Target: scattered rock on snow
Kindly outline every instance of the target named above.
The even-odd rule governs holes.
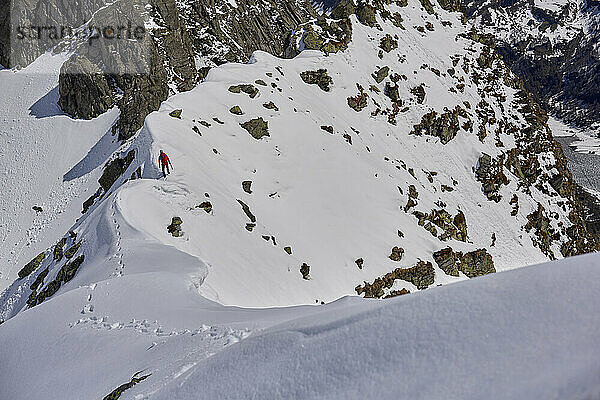
[[[258,140],[265,136],[269,136],[268,126],[268,122],[264,121],[262,117],[260,117],[241,124],[241,127],[245,129],[253,137]]]
[[[179,237],[183,235],[183,232],[181,226],[183,222],[181,218],[179,217],[173,217],[172,219],[172,223],[168,226],[167,227],[168,232],[174,237]]]
[[[310,272],[310,266],[305,263],[303,263],[300,269],[300,273],[302,274],[303,279],[307,280],[311,277],[309,276]]]

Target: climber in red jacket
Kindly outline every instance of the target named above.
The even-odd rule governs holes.
[[[166,153],[163,152],[163,150],[160,150],[159,161],[160,164],[162,169],[163,177],[165,177],[165,179],[168,174],[170,174],[169,165],[172,169],[172,165],[170,160]],[[166,173],[165,171],[166,168]]]

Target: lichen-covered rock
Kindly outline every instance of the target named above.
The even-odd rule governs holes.
[[[40,285],[44,283],[43,282],[45,278],[48,274],[49,272],[49,268],[47,268],[39,274],[36,278],[34,282],[30,285],[30,288],[34,293]]]
[[[56,280],[60,281],[64,283],[68,282],[73,279],[77,271],[86,258],[83,254],[71,261],[66,263],[59,271],[57,275]]]
[[[390,69],[388,66],[384,66],[373,73],[373,77],[377,83],[381,83],[389,74]]]
[[[253,137],[258,140],[266,136],[266,137],[270,136],[268,129],[268,122],[261,117],[259,117],[246,122],[239,125],[243,128]]]
[[[241,84],[239,85],[234,85],[229,87],[228,89],[231,93],[235,93],[237,94],[242,93],[242,92],[247,94],[250,98],[255,98],[260,92],[258,88],[251,84]]]
[[[294,31],[289,40],[289,45],[284,52],[285,56],[291,58],[299,54],[302,48],[310,50],[320,50],[326,54],[335,53],[346,50],[349,43],[352,37],[352,25],[348,18],[331,19],[320,16],[316,19],[301,25]]]
[[[396,280],[403,280],[413,283],[419,290],[424,289],[433,284],[435,279],[435,272],[433,266],[430,262],[419,261],[413,268],[398,268],[382,277],[378,278],[371,284],[364,282],[364,285],[358,285],[355,289],[358,295],[364,294],[364,298],[382,298],[385,294],[384,289],[390,289]]]
[[[458,277],[459,275],[456,256],[452,248],[449,247],[433,253],[434,260],[438,266],[442,271],[448,275]]]
[[[262,104],[264,105],[262,106],[267,109],[270,109],[275,111],[279,111],[279,108],[271,101],[267,103]]]
[[[357,84],[357,88],[359,89],[359,93],[355,96],[347,98],[348,106],[358,112],[362,111],[367,106],[367,102],[368,96],[364,89],[361,85]]]
[[[492,256],[488,253],[486,249],[478,249],[460,256],[460,263],[458,267],[460,271],[470,278],[472,278],[489,274],[496,272]]]
[[[459,211],[456,216],[452,217],[453,216],[443,209],[439,210],[434,209],[429,213],[423,213],[419,211],[414,211],[413,213],[419,221],[418,224],[426,228],[434,236],[438,237],[441,241],[445,241],[451,238],[460,241],[466,241],[468,235],[467,232],[467,225],[465,216],[463,212]],[[433,225],[434,225],[441,229],[443,232],[438,235],[437,230]]]
[[[18,273],[18,278],[22,279],[29,275],[39,267],[43,261],[45,257],[45,252],[42,252],[23,267]]]
[[[398,47],[398,43],[396,39],[394,39],[391,35],[387,34],[386,35],[385,37],[381,39],[380,44],[380,48],[386,52],[387,54]]]
[[[543,253],[551,259],[557,259],[551,248],[553,242],[560,239],[560,233],[558,232],[552,227],[550,219],[547,215],[545,208],[539,203],[538,204],[537,209],[527,216],[528,222],[525,226],[527,233],[534,229],[534,237],[532,238],[535,245],[539,247]]]
[[[300,273],[302,274],[302,278],[306,280],[308,280],[310,277],[310,266],[305,263],[304,262],[300,268]]]
[[[504,185],[506,185],[510,182],[504,173],[504,154],[500,155],[497,159],[493,159],[490,155],[483,153],[479,160],[476,172],[476,176],[478,181],[482,182],[483,186],[483,191],[486,195],[488,199],[496,202],[500,201],[502,197],[499,193],[500,188]]]
[[[486,249],[480,249],[466,253],[458,252],[454,252],[450,246],[433,254],[434,259],[440,268],[448,275],[455,276],[459,276],[459,271],[464,273],[467,277],[472,278],[489,274],[496,272],[492,256],[488,253]]]
[[[236,105],[237,106],[233,106],[229,111],[233,114],[238,115],[242,115],[243,113],[243,112],[240,107]]]
[[[438,112],[432,111],[424,115],[420,123],[414,126],[414,128],[411,134],[418,135],[422,135],[422,134],[439,137],[442,144],[446,144],[456,136],[460,128],[458,116],[464,116],[466,119],[466,112],[460,106],[456,106],[454,110],[451,111],[446,108],[444,109],[444,113],[438,116]]]
[[[252,213],[248,205],[242,201],[238,199],[237,200],[240,205],[241,205],[242,209],[246,215],[250,220],[253,223],[255,223],[257,219],[256,218]]]
[[[167,226],[167,229],[170,234],[174,237],[180,237],[184,234],[183,233],[181,225],[184,223],[180,217],[173,217],[172,220],[171,224]]]
[[[174,118],[181,119],[182,111],[184,110],[180,109],[177,109],[170,112],[169,115]]]
[[[70,259],[74,256],[79,249],[81,245],[81,241],[80,241],[69,248],[64,254],[65,258]]]
[[[134,375],[130,381],[130,382],[121,385],[115,389],[103,398],[103,400],[118,400],[125,391],[130,389],[140,382],[146,379],[152,375],[150,374],[138,377],[136,376],[140,373]]]
[[[393,290],[389,292],[389,294],[382,298],[387,299],[391,298],[408,294],[410,294],[410,291],[405,288],[400,289],[402,290]]]
[[[320,89],[327,92],[330,91],[330,86],[333,82],[332,78],[328,74],[327,69],[319,69],[315,71],[305,71],[300,74],[301,78],[305,83],[317,85]]]
[[[374,27],[377,22],[376,17],[376,9],[372,6],[363,2],[359,2],[355,12],[358,19],[362,24],[372,27]]]
[[[416,96],[418,105],[419,104],[423,104],[426,96],[426,93],[423,84],[420,85],[410,89],[411,93]]]
[[[61,238],[57,244],[55,246],[53,252],[53,257],[54,261],[59,261],[62,259],[64,246],[66,245],[66,238]]]
[[[404,254],[404,249],[400,247],[394,246],[389,257],[392,261],[398,262],[401,261]]]
[[[212,203],[208,201],[204,201],[206,202],[203,202],[199,205],[195,207],[198,208],[202,209],[207,213],[211,213],[213,208]]]

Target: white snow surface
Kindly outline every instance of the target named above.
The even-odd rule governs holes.
[[[251,399],[262,398],[301,399],[356,399],[375,394],[384,398],[509,399],[552,398],[589,400],[600,396],[600,347],[596,344],[600,329],[600,315],[595,307],[600,293],[599,256],[590,255],[500,273],[383,301],[346,298],[324,306],[309,306],[281,309],[243,309],[215,304],[196,295],[165,271],[120,278],[73,290],[6,322],[0,328],[1,383],[0,398],[29,399],[43,395],[50,398],[101,398],[139,372],[151,376],[123,394],[124,399]],[[96,306],[91,316],[79,313],[79,307],[91,295]]]
[[[4,149],[1,160],[3,184],[15,191],[3,204],[1,218],[5,234],[0,253],[6,288],[0,300],[0,399],[57,398],[90,399],[103,397],[138,373],[151,376],[123,394],[122,399],[263,398],[363,398],[376,392],[384,397],[480,399],[543,398],[592,399],[600,395],[600,349],[597,345],[600,316],[592,305],[597,303],[600,281],[596,254],[518,270],[512,269],[548,260],[522,228],[539,201],[556,214],[552,222],[567,221],[567,213],[556,206],[558,199],[531,188],[531,195],[520,192],[515,179],[501,189],[502,203],[488,202],[472,172],[481,153],[499,154],[493,136],[483,142],[463,129],[445,146],[435,137],[408,135],[424,114],[482,100],[471,78],[457,67],[453,79],[447,72],[455,55],[475,60],[482,46],[457,35],[466,31],[457,14],[426,15],[417,0],[406,7],[389,6],[403,16],[406,31],[380,21],[384,31],[365,27],[353,19],[354,39],[346,52],[329,55],[307,50],[291,61],[256,51],[249,65],[229,64],[213,69],[196,89],[172,97],[150,116],[137,136],[119,146],[109,131],[118,113],[114,110],[87,123],[44,111],[54,107],[60,56],[44,56],[30,68],[49,68],[53,73],[34,79],[23,71],[0,70],[0,77],[18,97],[18,105],[2,114]],[[436,281],[428,290],[386,301],[369,301],[351,296],[356,286],[400,267],[410,267],[450,244],[457,252],[488,248],[500,273],[483,278],[450,277],[435,266]],[[418,188],[418,211],[429,212],[442,201],[451,215],[463,210],[468,223],[468,242],[441,241],[422,228],[412,214],[403,212],[410,184]],[[47,269],[39,288],[47,287],[65,263],[53,261],[51,244],[68,237],[66,249],[81,240],[77,254],[86,256],[75,277],[33,309],[26,306],[32,283]],[[370,116],[377,106],[391,107],[386,95],[368,89],[376,83],[371,74],[384,64],[407,78],[399,81],[399,91],[408,108],[392,126],[385,115]],[[104,163],[133,149],[137,158],[105,196],[81,217],[81,202],[95,192]],[[334,82],[329,93],[301,81],[299,73],[326,67]],[[259,116],[269,122],[269,136],[256,141],[239,125]],[[12,281],[23,264],[45,248],[46,259],[30,276]],[[368,108],[359,113],[348,107],[346,98],[358,94],[357,82],[369,92]],[[399,48],[377,59],[378,46],[387,31],[398,35]],[[161,148],[170,156],[175,170],[163,180],[156,161]],[[251,82],[261,91],[255,99],[228,91],[229,86]],[[172,237],[165,228],[176,215],[183,219],[183,237]],[[252,233],[245,229],[250,220],[238,201],[246,203],[257,220]],[[409,90],[423,83],[426,101],[420,105]],[[407,251],[399,264],[388,257],[394,245]],[[519,213],[512,218],[509,198],[519,192]],[[22,111],[46,96],[42,111],[31,114]],[[502,86],[507,114],[515,91]],[[40,198],[44,212],[36,217],[29,204]],[[311,266],[309,280],[303,280],[298,268],[305,262]],[[393,289],[417,290],[411,283],[398,281]],[[514,147],[514,138],[504,132],[500,138],[507,147]],[[143,178],[124,182],[141,166]],[[241,189],[244,180],[252,180],[252,194]],[[434,31],[417,31],[426,21],[433,23]],[[20,158],[28,162],[21,172],[14,165]],[[210,200],[212,213],[197,207]],[[464,81],[464,93],[449,90]],[[181,119],[168,115],[175,109],[183,110]],[[490,99],[497,117],[505,113]],[[322,124],[334,127],[334,135],[321,129]],[[354,263],[360,256],[365,262],[362,271]],[[263,107],[272,100],[280,111]],[[228,112],[236,104],[244,115]],[[75,241],[65,233],[70,229],[78,234]],[[498,237],[495,246],[490,246],[492,232]],[[514,113],[509,117],[522,122],[522,115]],[[455,189],[443,193],[441,184]]]

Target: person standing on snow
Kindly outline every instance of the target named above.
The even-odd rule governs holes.
[[[164,151],[160,149],[159,162],[161,165],[163,176],[165,179],[168,174],[170,174],[169,165],[172,169],[173,168],[169,158],[166,153],[162,152]],[[166,173],[165,171],[166,168]]]

